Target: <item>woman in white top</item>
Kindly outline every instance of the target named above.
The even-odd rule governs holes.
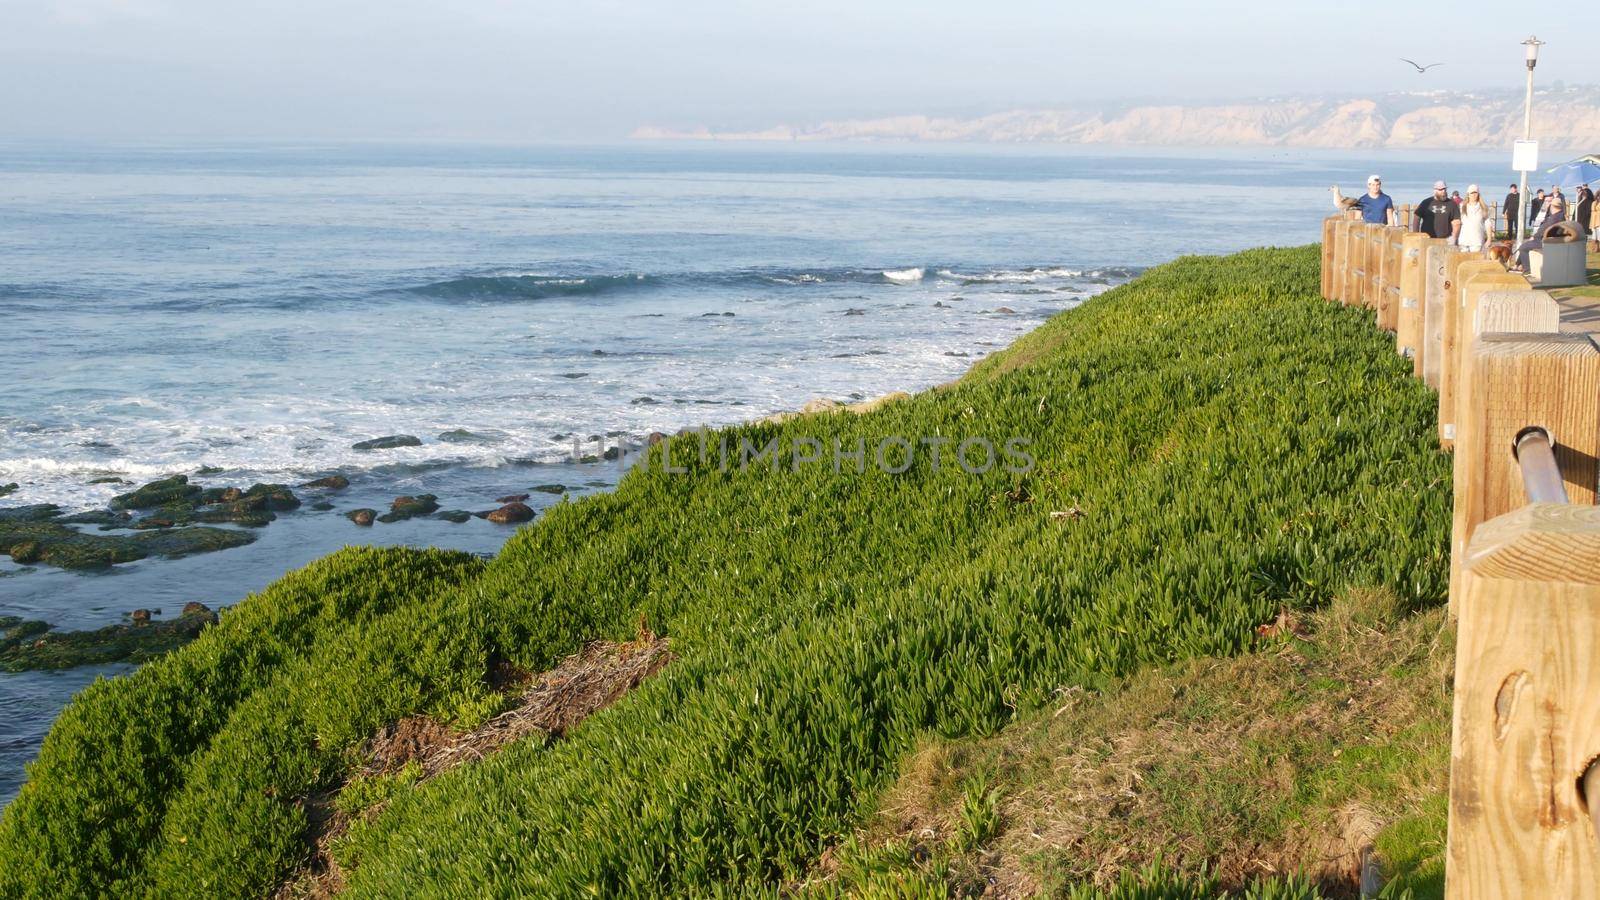
[[[1461,249],[1473,252],[1481,252],[1492,237],[1492,214],[1480,196],[1477,185],[1470,185],[1460,211],[1461,223],[1458,239],[1458,244]]]

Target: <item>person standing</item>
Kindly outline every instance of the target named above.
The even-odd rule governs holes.
[[[1539,189],[1531,200],[1529,206],[1527,219],[1531,223],[1539,218],[1545,199],[1545,193],[1543,189]]]
[[[1359,198],[1349,199],[1343,197],[1336,185],[1332,188],[1335,204],[1339,208],[1354,207],[1361,211],[1362,221],[1369,224],[1390,225],[1398,224],[1393,199],[1381,190],[1381,177],[1375,174],[1367,179],[1367,192]]]
[[[1491,212],[1482,199],[1477,185],[1469,185],[1465,199],[1459,206],[1460,212],[1460,219],[1458,245],[1464,250],[1475,252],[1481,252],[1492,236],[1493,224]]]
[[[1575,211],[1574,220],[1584,232],[1584,237],[1588,236],[1590,225],[1592,209],[1594,204],[1595,196],[1589,185],[1585,184],[1579,186],[1576,192],[1574,205]]]
[[[1428,234],[1432,237],[1449,239],[1451,243],[1456,243],[1461,227],[1461,208],[1449,199],[1446,182],[1439,180],[1434,183],[1433,194],[1416,207],[1414,230]]]
[[[1591,218],[1588,226],[1590,230],[1591,240],[1591,246],[1594,251],[1600,252],[1600,202],[1594,202],[1591,208]]]
[[[1511,183],[1509,191],[1505,198],[1503,207],[1504,213],[1504,219],[1509,238],[1514,240],[1517,232],[1517,216],[1521,198],[1517,183]]]

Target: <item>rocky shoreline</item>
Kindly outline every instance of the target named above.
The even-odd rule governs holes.
[[[589,480],[580,486],[546,481],[494,499],[497,506],[486,509],[444,509],[435,493],[396,495],[386,510],[368,506],[339,510],[333,499],[352,486],[349,477],[335,473],[297,484],[259,483],[246,487],[196,484],[189,474],[173,474],[114,496],[103,508],[70,512],[51,502],[0,508],[0,553],[17,565],[0,571],[0,577],[33,573],[39,565],[79,572],[105,572],[123,564],[150,558],[175,559],[248,545],[281,514],[313,512],[336,514],[361,529],[424,518],[459,525],[475,518],[499,525],[519,525],[536,519],[539,510],[527,503],[536,493],[557,497],[605,483]],[[176,619],[158,620],[145,608],[125,613],[125,621],[98,628],[56,632],[48,622],[0,615],[0,671],[16,672],[122,661],[143,663],[192,640],[218,617],[207,605],[191,600]],[[835,412],[863,413],[910,395],[895,391],[873,399],[849,403],[815,398],[794,411],[779,412],[754,421],[779,422],[798,416]],[[607,445],[599,435],[592,436],[597,453],[575,455],[568,461],[579,465],[624,460],[667,436],[653,431],[641,446]],[[422,441],[412,435],[389,435],[359,442],[352,447],[369,452],[420,445]],[[221,474],[220,470],[202,466],[193,473],[196,479]],[[455,443],[471,433],[459,430],[439,436]],[[90,483],[130,485],[118,477],[100,477]],[[19,484],[0,484],[0,498],[17,491]],[[685,428],[679,434],[695,433],[701,429]]]

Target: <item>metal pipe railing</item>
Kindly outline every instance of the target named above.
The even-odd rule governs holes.
[[[1548,432],[1543,427],[1531,426],[1521,430],[1514,439],[1513,454],[1520,464],[1524,487],[1529,502],[1567,504],[1569,500],[1563,480],[1553,452],[1553,443]]]

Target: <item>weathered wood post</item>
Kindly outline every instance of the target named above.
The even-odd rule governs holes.
[[[1383,226],[1380,231],[1382,262],[1380,273],[1380,288],[1375,321],[1381,329],[1392,332],[1397,329],[1400,289],[1401,267],[1403,259],[1402,250],[1402,240],[1406,232],[1399,227]]]
[[[1335,299],[1332,292],[1335,267],[1336,226],[1341,217],[1334,215],[1324,219],[1322,229],[1320,283],[1320,294],[1326,301]]]
[[[1357,302],[1359,280],[1361,267],[1359,233],[1362,224],[1356,221],[1348,220],[1339,227],[1339,250],[1343,263],[1341,270],[1343,278],[1339,290],[1338,298],[1343,305],[1350,305]]]
[[[1362,304],[1375,311],[1378,307],[1382,291],[1382,283],[1383,253],[1385,244],[1383,232],[1386,226],[1374,224],[1366,224],[1366,280],[1363,286]]]
[[[1463,324],[1471,325],[1471,312],[1463,313],[1468,283],[1479,277],[1484,278],[1473,298],[1482,293],[1490,283],[1509,288],[1517,284],[1509,279],[1520,277],[1509,275],[1498,263],[1473,257],[1468,254],[1459,254],[1449,264],[1447,280],[1448,290],[1443,298],[1438,393],[1438,422],[1441,446],[1452,447],[1455,436],[1455,409],[1460,375],[1461,349],[1468,330]]]
[[[1594,645],[1600,630],[1600,507],[1535,503],[1484,523],[1476,530],[1467,552],[1457,637],[1446,883],[1449,900],[1500,900],[1504,898],[1600,899],[1600,848],[1578,784],[1600,749],[1600,656]]]
[[[1450,293],[1452,268],[1462,254],[1445,240],[1429,238],[1424,245],[1425,287],[1424,293],[1423,330],[1421,345],[1423,356],[1423,380],[1431,387],[1438,389],[1442,347],[1445,299]]]
[[[1522,275],[1506,272],[1498,263],[1474,258],[1458,267],[1455,292],[1459,299],[1454,308],[1454,322],[1450,310],[1446,310],[1445,357],[1441,370],[1440,397],[1441,417],[1450,412],[1448,422],[1458,422],[1455,414],[1465,374],[1462,368],[1473,339],[1477,305],[1481,297],[1492,291],[1531,290],[1531,284]]]
[[[1512,510],[1528,501],[1511,447],[1519,431],[1528,426],[1543,427],[1554,442],[1555,458],[1572,503],[1594,504],[1596,486],[1596,455],[1600,453],[1600,352],[1586,334],[1559,334],[1559,310],[1549,296],[1532,291],[1495,293],[1496,301],[1480,309],[1479,323],[1508,320],[1532,324],[1546,333],[1480,332],[1464,359],[1454,455],[1451,575],[1452,607],[1460,594],[1464,554],[1473,531],[1481,522]]]
[[[1422,328],[1422,302],[1425,283],[1424,251],[1428,237],[1420,233],[1407,231],[1402,234],[1402,242],[1399,287],[1399,300],[1396,318],[1396,338],[1397,352],[1412,359],[1414,376],[1421,376],[1423,364],[1420,339]]]

